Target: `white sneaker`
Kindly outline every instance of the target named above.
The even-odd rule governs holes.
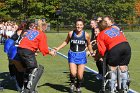
[[[77,88],[77,89],[76,93],[82,93],[81,90],[81,88]]]

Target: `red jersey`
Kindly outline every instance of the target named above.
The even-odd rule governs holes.
[[[104,56],[104,55],[106,51],[106,50],[110,50],[112,48],[116,45],[122,42],[127,42],[127,40],[123,34],[123,33],[116,29],[111,27],[110,27],[108,28],[107,28],[99,33],[97,37],[97,40],[98,50],[101,55]]]
[[[47,38],[44,32],[36,30],[28,30],[27,35],[26,33],[25,38],[24,36],[19,45],[19,47],[24,48],[31,50],[35,52],[39,49],[43,55],[44,56],[49,53],[47,42]]]

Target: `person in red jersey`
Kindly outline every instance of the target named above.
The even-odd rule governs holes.
[[[31,29],[27,30],[27,34],[26,32],[25,36],[23,36],[19,44],[17,51],[18,57],[19,55],[20,61],[21,61],[23,65],[26,69],[24,77],[24,88],[25,88],[29,89],[27,87],[29,80],[28,82],[30,75],[31,74],[32,74],[35,68],[38,68],[37,61],[35,55],[36,51],[39,50],[42,54],[44,56],[48,54],[52,55],[53,57],[55,54],[55,52],[53,51],[49,51],[47,42],[47,38],[44,32],[43,31],[45,31],[47,27],[47,24],[45,23],[41,23],[42,32],[41,30],[35,29]]]
[[[110,16],[106,16],[102,19],[106,21],[108,26],[112,26],[112,27],[117,29],[121,31],[122,33],[122,29],[116,24],[114,19]]]
[[[112,71],[111,76],[110,84],[111,88],[111,91],[114,91],[115,83],[117,77],[116,76],[116,70],[117,66],[119,66],[121,71],[122,85],[123,89],[126,89],[127,85],[128,75],[127,66],[129,63],[131,56],[131,48],[125,36],[117,29],[110,26],[109,28],[106,22],[106,21],[103,20],[98,23],[98,26],[101,32],[98,35],[97,40],[98,50],[102,57],[103,56],[104,58],[106,51],[107,53],[107,58],[106,56],[107,62],[107,63],[111,68]]]

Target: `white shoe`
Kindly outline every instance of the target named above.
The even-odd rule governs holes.
[[[76,93],[82,93],[81,88],[77,88]]]

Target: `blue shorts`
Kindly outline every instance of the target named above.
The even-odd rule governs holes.
[[[74,52],[70,50],[69,49],[68,56],[68,61],[69,63],[82,64],[86,64],[87,63],[86,52],[87,51],[78,52]]]

